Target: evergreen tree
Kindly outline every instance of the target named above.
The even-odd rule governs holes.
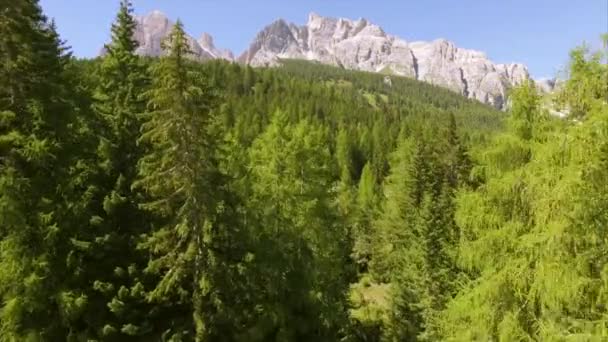
[[[385,182],[383,200],[378,218],[374,223],[374,252],[371,259],[370,268],[371,273],[378,282],[390,284],[389,293],[390,300],[387,309],[387,321],[384,325],[383,339],[393,341],[415,341],[424,328],[423,321],[423,303],[425,292],[425,287],[423,273],[419,270],[424,270],[424,248],[421,233],[417,227],[420,221],[416,201],[412,194],[418,181],[412,171],[418,148],[411,140],[403,140],[391,157],[391,171]]]
[[[353,148],[351,138],[348,132],[343,128],[341,128],[336,138],[336,160],[340,175],[338,187],[338,196],[339,208],[344,216],[348,216],[351,212],[354,204],[353,185],[354,181]]]
[[[358,187],[356,221],[354,228],[354,236],[353,257],[358,267],[360,272],[366,272],[372,253],[372,231],[371,227],[375,214],[377,204],[378,192],[378,188],[376,179],[370,163],[367,163],[363,169]]]
[[[187,67],[188,46],[182,24],[178,21],[168,38],[167,53],[152,69],[152,85],[148,95],[150,100],[147,120],[144,124],[140,143],[149,144],[150,149],[139,162],[139,178],[134,185],[144,191],[152,199],[140,207],[156,215],[158,224],[141,245],[150,255],[151,259],[145,271],[148,275],[157,275],[161,278],[148,295],[148,301],[167,307],[172,311],[164,313],[165,338],[206,341],[222,335],[217,330],[222,318],[222,284],[218,282],[222,275],[225,249],[224,241],[228,232],[222,217],[225,213],[223,185],[225,181],[219,171],[214,136],[210,133],[211,112],[215,95],[199,76]]]
[[[471,179],[470,175],[473,165],[466,147],[466,142],[460,137],[455,117],[453,113],[449,113],[449,124],[447,134],[447,180],[450,187],[455,188],[461,185],[474,185]]]
[[[443,161],[435,155],[439,149],[423,139],[414,145],[406,139],[394,154],[391,164],[391,170],[385,185],[385,197],[379,217],[374,223],[375,233],[379,238],[375,243],[375,253],[372,257],[372,271],[379,280],[391,283],[391,307],[384,335],[387,340],[434,340],[438,339],[436,324],[440,313],[453,294],[454,290],[453,283],[457,277],[455,262],[455,251],[458,240],[458,232],[454,219],[453,187],[449,183],[449,175],[442,170],[449,170],[450,158]]]
[[[88,336],[116,339],[122,337],[142,335],[153,329],[147,318],[149,311],[145,304],[141,272],[145,264],[145,256],[137,251],[138,236],[146,232],[150,224],[148,217],[138,208],[139,194],[131,190],[137,172],[136,166],[141,154],[141,148],[137,146],[140,123],[138,116],[146,108],[142,96],[146,86],[146,71],[135,51],[137,44],[134,37],[136,23],[132,15],[132,4],[126,0],[120,2],[120,8],[115,22],[112,26],[112,41],[105,47],[106,53],[97,71],[93,107],[97,117],[97,128],[100,135],[100,143],[97,149],[98,168],[95,180],[99,195],[91,205],[95,209],[91,223],[92,227],[78,236],[78,242],[88,247],[74,253],[74,258],[78,258],[84,271],[77,280],[86,286],[84,290],[89,300],[83,317]]]
[[[52,24],[44,17],[37,0],[4,2],[0,18],[0,225],[0,295],[2,299],[0,314],[0,341],[29,340],[51,341],[65,339],[71,331],[70,323],[86,303],[86,296],[62,288],[64,280],[74,271],[66,261],[71,245],[70,239],[79,223],[77,215],[80,211],[76,189],[71,188],[78,180],[71,177],[71,173],[76,167],[73,159],[76,135],[74,131],[78,126],[74,119],[74,106],[75,90],[67,72],[69,57]]]

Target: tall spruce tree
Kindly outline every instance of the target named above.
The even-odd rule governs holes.
[[[390,284],[390,302],[387,321],[384,325],[384,339],[389,340],[435,340],[439,337],[436,328],[439,315],[454,292],[453,283],[456,277],[455,258],[458,231],[454,219],[454,193],[456,184],[450,185],[451,148],[443,152],[443,146],[450,143],[439,141],[432,141],[423,135],[415,145],[411,140],[404,140],[392,157],[390,172],[386,180],[384,190],[384,198],[378,218],[374,222],[374,246],[370,266],[371,273],[379,281]]]
[[[112,40],[105,48],[105,53],[96,74],[97,87],[94,91],[93,108],[97,117],[99,140],[97,152],[98,166],[96,184],[98,188],[98,196],[92,204],[95,210],[90,222],[92,227],[79,235],[78,240],[83,248],[73,255],[78,258],[84,271],[78,279],[85,287],[88,298],[87,310],[83,315],[83,324],[86,328],[85,334],[91,338],[117,339],[143,335],[153,329],[148,318],[149,309],[145,304],[142,288],[144,280],[141,273],[145,263],[145,255],[137,251],[138,237],[149,229],[150,223],[145,213],[138,208],[141,195],[131,189],[137,173],[136,166],[143,150],[137,144],[140,126],[139,114],[145,110],[145,101],[141,98],[147,84],[146,69],[135,52],[137,44],[134,38],[136,23],[132,15],[131,1],[122,0],[112,30]]]
[[[223,287],[230,284],[228,269],[222,262],[231,256],[224,248],[224,244],[230,237],[222,217],[229,208],[224,205],[224,178],[218,170],[216,140],[211,128],[211,113],[216,97],[214,92],[201,77],[188,66],[187,58],[190,53],[182,24],[178,21],[167,40],[166,54],[152,69],[152,86],[148,94],[150,111],[144,124],[140,143],[150,144],[149,152],[140,160],[138,170],[139,177],[134,186],[145,191],[151,200],[140,207],[154,214],[158,220],[153,231],[140,246],[150,254],[151,259],[146,269],[147,274],[160,276],[160,280],[147,295],[150,302],[168,306],[176,314],[166,313],[164,338],[187,339],[206,341],[218,339],[223,333],[217,330],[223,318],[222,304],[228,299],[222,296]],[[227,278],[224,283],[218,283],[222,277]]]

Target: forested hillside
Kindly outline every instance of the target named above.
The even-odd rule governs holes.
[[[568,79],[550,105],[570,113],[563,119],[551,116],[532,81],[512,90],[510,111],[501,112],[438,87],[405,78],[351,71],[303,61],[285,60],[279,68],[256,68],[220,61],[192,62],[182,25],[178,22],[166,43],[163,58],[137,57],[131,3],[122,0],[104,56],[93,60],[74,59],[35,0],[21,0],[3,4],[0,25],[0,341],[600,341],[608,339],[608,73],[606,55],[578,48],[571,52]]]

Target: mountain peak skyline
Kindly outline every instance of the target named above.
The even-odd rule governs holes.
[[[608,30],[608,2],[601,0],[574,2],[565,0],[532,2],[519,0],[503,3],[468,0],[456,3],[439,0],[426,1],[422,3],[405,3],[394,0],[375,2],[357,2],[337,1],[329,3],[321,0],[285,2],[274,0],[266,1],[262,4],[240,0],[224,2],[186,0],[170,3],[160,0],[133,0],[136,15],[144,15],[156,10],[166,14],[169,18],[182,20],[190,34],[197,38],[203,32],[209,32],[214,38],[215,44],[229,49],[237,54],[247,49],[250,42],[264,26],[278,18],[301,25],[306,23],[310,13],[337,18],[363,18],[378,25],[391,34],[409,41],[430,41],[440,38],[445,38],[460,47],[484,51],[490,59],[499,63],[518,62],[526,64],[534,78],[553,78],[566,66],[569,50],[585,41],[599,47],[599,35]],[[109,40],[109,28],[115,17],[119,1],[40,0],[41,5],[49,17],[54,18],[61,36],[72,48],[77,57],[95,57],[102,45]]]
[[[212,35],[204,34],[197,41],[192,34],[186,36],[193,58],[199,60],[224,59],[250,65],[255,67],[278,66],[286,59],[298,59],[318,62],[346,69],[371,72],[411,78],[446,88],[466,97],[491,105],[499,109],[505,109],[508,90],[530,78],[528,68],[523,63],[496,63],[487,58],[484,52],[461,48],[451,41],[444,39],[410,42],[385,32],[382,27],[364,19],[333,18],[311,13],[305,26],[277,19],[260,30],[247,49],[237,57],[229,50],[216,48]],[[140,55],[159,56],[164,53],[161,48],[163,40],[169,35],[175,21],[156,10],[147,15],[136,17],[138,24],[134,35],[139,44],[137,51]],[[545,88],[551,89],[551,84],[545,84]]]

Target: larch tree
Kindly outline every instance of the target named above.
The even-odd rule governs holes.
[[[350,248],[342,237],[347,233],[335,212],[335,195],[332,191],[333,164],[326,141],[327,133],[320,127],[306,120],[296,124],[291,123],[286,113],[278,111],[265,131],[254,143],[250,152],[252,194],[249,207],[258,212],[259,229],[255,238],[263,242],[260,246],[258,272],[266,279],[271,279],[263,290],[265,301],[261,302],[263,310],[258,321],[258,340],[308,340],[331,341],[338,337],[346,321],[346,290],[351,279],[348,264]]]

